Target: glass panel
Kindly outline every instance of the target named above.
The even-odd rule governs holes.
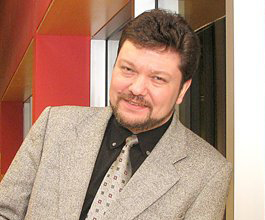
[[[23,113],[23,139],[25,138],[30,129],[32,125],[32,97],[31,97],[24,102]]]

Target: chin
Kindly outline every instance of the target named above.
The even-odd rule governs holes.
[[[121,121],[125,124],[132,126],[136,126],[140,124],[145,124],[149,117],[147,116],[139,117],[139,114],[137,118],[137,114],[132,114],[128,113],[130,114],[124,113],[126,114],[120,113],[118,111],[118,115],[119,121]]]

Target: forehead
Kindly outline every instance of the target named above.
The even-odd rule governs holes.
[[[156,68],[170,70],[174,71],[179,70],[180,60],[180,58],[179,53],[173,50],[162,48],[149,48],[143,47],[132,42],[128,40],[126,40],[120,50],[117,59],[118,62],[125,61],[129,62],[133,64],[151,68]]]
[[[164,53],[170,51],[170,52],[178,54],[178,51],[174,48],[167,45],[165,45],[161,43],[157,42],[158,43],[145,44],[138,42],[133,39],[126,39],[122,44],[118,50],[118,55],[120,51],[121,50],[130,46],[131,45],[132,45],[136,48],[140,50],[141,49],[143,49],[153,51],[159,53]]]

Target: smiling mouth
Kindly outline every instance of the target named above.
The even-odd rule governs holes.
[[[127,99],[123,98],[124,101],[133,106],[140,109],[149,108],[150,110],[150,105],[147,105],[149,104],[141,101],[139,102],[140,101],[136,101],[129,99]]]
[[[138,106],[141,107],[147,107],[147,106],[140,103],[134,102],[130,100],[124,100],[127,102],[132,105]]]
[[[131,105],[136,107],[143,108],[147,108],[151,109],[152,107],[152,106],[149,102],[145,100],[143,96],[136,96],[132,94],[128,94],[123,93],[119,94],[119,98],[117,99],[122,100]]]

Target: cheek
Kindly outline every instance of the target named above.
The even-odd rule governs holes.
[[[125,91],[127,86],[126,86],[127,84],[125,80],[120,78],[121,77],[113,76],[110,87],[110,98],[113,103],[117,98],[118,94]]]
[[[152,100],[155,106],[156,106],[160,109],[163,109],[172,108],[172,107],[175,103],[177,98],[177,94],[170,89],[161,90],[153,89],[152,96]]]
[[[119,81],[117,76],[115,75],[117,74],[113,74],[112,77],[110,88],[110,91],[113,92],[114,92],[118,89],[119,85]]]
[[[112,80],[111,84],[111,88],[109,89],[114,90],[112,91],[116,93],[121,92],[125,90],[129,87],[130,83],[129,81],[121,77],[119,77],[115,76]]]

